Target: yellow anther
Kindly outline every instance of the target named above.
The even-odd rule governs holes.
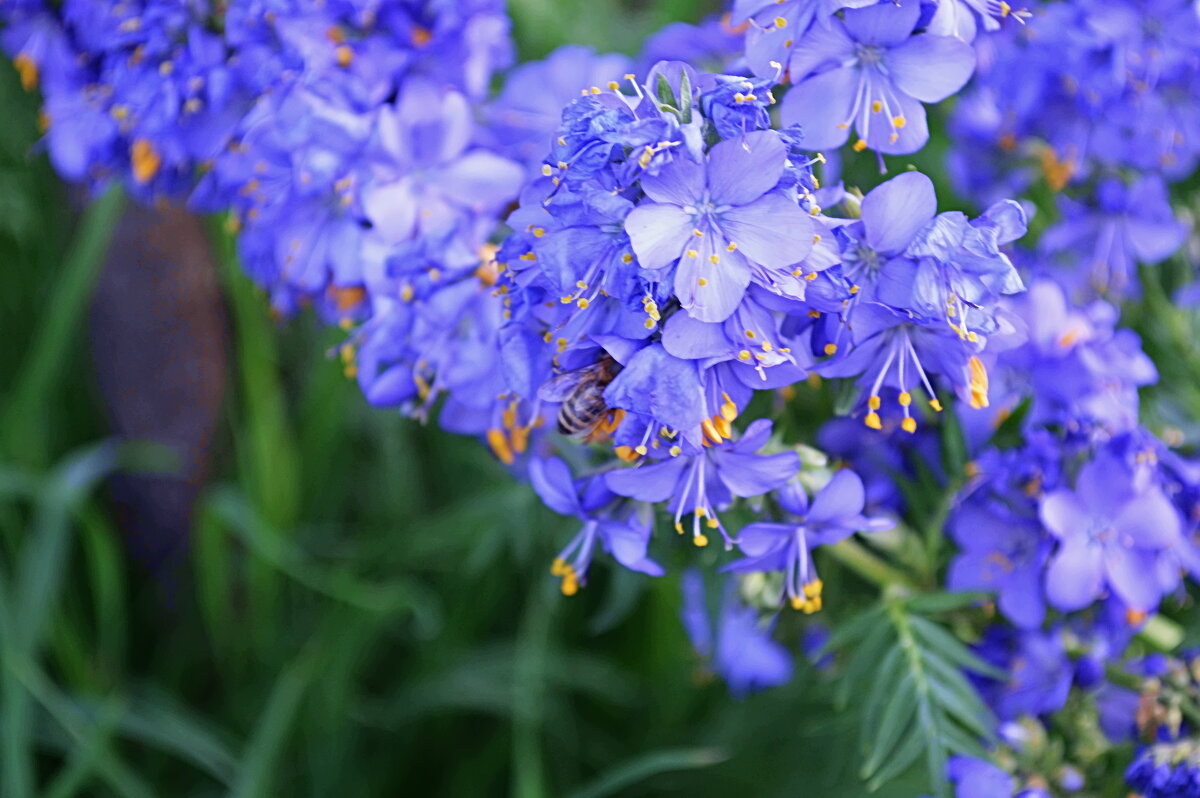
[[[560,146],[564,146],[566,145],[566,141],[564,137],[560,136],[557,139],[557,144]]]
[[[734,94],[734,99],[736,103],[742,103],[746,101],[746,97],[742,92],[738,92]]]
[[[698,251],[694,249],[688,249],[685,254],[689,258],[698,258]]]
[[[598,87],[594,86],[590,88],[590,93],[594,95],[597,95],[602,93],[601,89]]]
[[[557,557],[552,561],[550,572],[552,576],[562,576],[570,571],[570,567],[562,557]]]
[[[556,341],[557,350],[561,352],[565,349],[568,344],[568,340],[564,337],[559,337]]]
[[[721,415],[717,415],[712,417],[713,426],[724,439],[732,439],[732,428],[730,422]]]
[[[404,284],[401,289],[401,297],[404,302],[410,302],[413,300],[415,293],[413,286],[410,284]]]
[[[738,353],[738,358],[743,361],[747,361],[751,359],[751,351],[744,349]]]
[[[910,433],[915,433],[917,425],[916,419],[910,416],[903,419],[901,423],[901,428],[906,432]]]
[[[736,250],[738,246],[735,242],[731,242],[726,246],[727,251],[732,252]]]
[[[816,271],[811,273],[805,274],[805,280],[810,282],[814,281],[817,277]]]
[[[755,334],[754,331],[748,329],[743,331],[746,337],[751,339],[755,338]]]
[[[655,319],[651,318],[647,318],[643,324],[646,329],[654,329],[656,323]]]
[[[775,28],[783,28],[787,26],[787,19],[781,16],[777,16],[774,20]]]
[[[714,444],[718,444],[722,442],[722,437],[720,433],[714,425],[711,419],[704,419],[701,424],[704,438]]]
[[[625,253],[622,257],[622,263],[629,264],[633,262],[633,255],[630,253]]]
[[[39,80],[39,66],[26,53],[19,53],[13,60],[13,64],[18,73],[22,87],[27,92],[32,91],[37,87]]]
[[[802,610],[806,603],[805,599],[801,596],[794,596],[790,598],[790,604],[793,609],[798,611]]]
[[[869,428],[877,430],[881,430],[882,428],[881,418],[877,412],[871,410],[864,418],[864,424]]]
[[[693,234],[695,237],[702,238],[704,235],[703,231],[702,231],[697,228],[693,229]]]
[[[852,285],[849,290],[851,295],[856,295],[860,291],[860,287],[857,285]]]
[[[139,183],[146,183],[156,175],[162,163],[160,155],[156,152],[150,142],[145,139],[136,139],[131,148],[131,164],[135,181]]]
[[[703,287],[707,286],[708,282],[705,278],[702,277],[698,279],[698,286]]]
[[[901,392],[898,397],[899,404],[903,407],[907,407],[911,405],[912,399],[911,394],[907,392]]]
[[[905,127],[906,123],[906,119],[903,115],[898,115],[892,118],[892,123],[895,128],[899,129]]]
[[[693,539],[694,545],[697,547],[703,547],[707,546],[708,542],[708,538],[703,534],[696,534]]]
[[[827,355],[834,355],[837,351],[837,345],[833,343],[827,343],[824,347],[824,353]]]
[[[878,113],[882,111],[882,103],[877,100],[872,103],[872,110],[874,113]]]
[[[540,227],[536,227],[531,231],[535,237],[540,238],[544,236],[546,232],[544,228]]]
[[[1001,0],[1000,4],[1001,16],[1002,18],[1006,18],[1011,12],[1011,7],[1008,3]]]
[[[436,282],[440,280],[441,273],[439,269],[435,267],[428,269],[428,277],[432,282]]]
[[[726,421],[731,422],[737,418],[738,412],[737,406],[727,394],[723,394],[724,401],[720,409],[720,414]]]
[[[853,144],[852,149],[856,152],[861,152],[867,149],[867,143],[864,139],[859,139]]]
[[[562,595],[569,597],[575,595],[578,591],[579,587],[577,578],[572,572],[563,577],[561,588]]]
[[[677,445],[673,445],[668,451],[669,455],[672,457],[678,457],[681,452],[681,447]]]
[[[486,438],[489,445],[495,455],[500,461],[506,465],[512,465],[514,461],[514,455],[504,431],[498,428],[492,428],[487,431]]]
[[[821,312],[816,310],[808,310],[808,317],[816,319],[821,317]]]
[[[684,534],[684,529],[680,521],[675,521],[674,527],[678,534]]]
[[[989,403],[988,396],[988,376],[983,362],[976,356],[972,356],[969,361],[970,385],[970,404],[972,408],[979,409],[988,407]]]
[[[543,176],[550,176],[553,172],[552,167],[548,164],[543,164],[542,170]]]
[[[607,88],[610,90],[615,91],[619,90],[620,86],[619,82],[613,81],[609,81],[607,84]]]
[[[559,161],[557,164],[558,169],[563,170],[567,169],[568,168],[568,164],[567,163],[563,161]]]
[[[929,403],[932,409],[936,412],[940,412],[943,410],[943,406],[937,398],[932,398],[934,399],[930,399]]]
[[[868,402],[868,408],[871,410],[876,411],[880,409],[881,405],[881,399],[878,395],[874,395],[869,397]]]
[[[353,62],[354,54],[352,49],[347,45],[341,45],[336,48],[335,52],[337,65],[345,69]]]
[[[811,581],[803,586],[803,592],[805,597],[810,599],[815,598],[821,595],[823,587],[823,582],[819,578]]]

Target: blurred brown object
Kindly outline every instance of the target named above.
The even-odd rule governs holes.
[[[215,263],[201,220],[178,207],[166,206],[153,210],[131,204],[117,230],[89,313],[90,346],[99,385],[113,433],[118,439],[155,442],[170,447],[178,461],[178,471],[164,475],[122,475],[111,481],[110,496],[130,548],[151,571],[170,580],[186,552],[194,506],[209,471],[210,455],[226,383],[228,331]]]

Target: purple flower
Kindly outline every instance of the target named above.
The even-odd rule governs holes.
[[[788,150],[782,139],[774,131],[760,131],[714,145],[703,163],[677,157],[656,175],[643,176],[642,186],[648,198],[628,215],[625,226],[640,264],[644,269],[663,269],[675,263],[674,290],[685,310],[700,321],[719,322],[733,314],[752,280],[770,288],[772,271],[789,275],[813,247],[814,226],[808,214],[784,193],[775,191],[787,165]]]
[[[917,152],[929,138],[923,103],[939,102],[959,90],[971,76],[976,60],[971,46],[957,38],[924,34],[912,35],[921,13],[920,3],[907,2],[900,6],[887,3],[845,11],[844,20],[832,19],[829,25],[817,25],[796,42],[787,68],[795,85],[783,99],[781,114],[784,124],[800,124],[805,131],[805,146],[814,150],[844,145],[853,126],[859,138],[855,149],[870,148],[882,153],[897,154]]]
[[[792,678],[793,664],[788,652],[781,644],[771,638],[774,621],[761,622],[759,611],[742,603],[738,597],[733,582],[728,582],[725,587],[715,637],[706,604],[703,578],[698,570],[692,568],[685,572],[682,580],[683,600],[682,622],[697,652],[711,661],[715,670],[727,683],[732,694],[739,698],[755,691],[784,684]]]
[[[950,759],[947,765],[947,777],[951,783],[955,785],[955,798],[1013,798],[1014,780],[1010,775],[989,762],[962,756],[955,756]]]
[[[519,165],[486,150],[469,148],[472,132],[471,111],[465,96],[453,91],[443,91],[431,84],[414,81],[407,86],[398,104],[380,108],[373,164],[362,198],[366,215],[384,241],[395,245],[419,236],[446,234],[468,213],[495,213],[518,194],[525,175]]]
[[[785,592],[793,608],[810,614],[821,609],[822,586],[811,557],[812,548],[836,543],[860,531],[876,531],[891,528],[894,524],[887,518],[866,518],[862,513],[866,500],[862,481],[853,471],[841,470],[817,493],[810,504],[804,489],[794,483],[780,489],[777,495],[780,506],[796,520],[786,523],[757,522],[742,528],[736,542],[744,557],[724,568],[736,572],[781,571],[785,573]]]
[[[574,482],[567,464],[557,458],[542,459],[535,457],[530,461],[529,472],[533,486],[547,506],[563,515],[572,516],[584,522],[583,528],[557,556],[552,567],[552,574],[562,578],[562,593],[572,595],[586,582],[588,570],[597,542],[623,566],[653,576],[661,576],[664,572],[661,566],[647,557],[646,553],[651,533],[650,522],[627,512],[623,519],[609,517],[615,497],[598,477]]]
[[[1179,538],[1181,523],[1177,512],[1157,485],[1139,489],[1128,467],[1111,455],[1103,454],[1083,466],[1073,490],[1059,489],[1043,497],[1038,512],[1046,528],[1060,542],[1047,571],[1046,593],[1052,605],[1064,611],[1079,610],[1101,597],[1107,585],[1130,607],[1145,612],[1155,610],[1162,591],[1155,574],[1158,554]]]
[[[1106,179],[1097,187],[1095,207],[1089,207],[1064,199],[1065,220],[1045,232],[1039,244],[1041,251],[1075,266],[1078,270],[1076,282],[1089,293],[1122,295],[1136,292],[1136,266],[1138,262],[1157,263],[1170,255],[1183,243],[1187,230],[1175,217],[1169,202],[1166,185],[1159,175],[1146,175],[1128,188],[1117,179]]]
[[[669,501],[668,509],[674,513],[676,531],[682,534],[681,516],[687,512],[693,513],[693,540],[697,546],[707,545],[708,538],[701,530],[702,518],[709,529],[719,529],[729,545],[731,541],[715,511],[728,506],[734,496],[745,498],[761,495],[781,486],[793,477],[800,468],[799,456],[793,452],[764,455],[754,454],[766,444],[773,428],[770,420],[760,419],[749,425],[740,441],[718,446],[706,446],[694,455],[673,454],[656,463],[607,472],[607,486],[617,494],[647,502]]]
[[[1050,545],[1036,523],[1016,517],[998,504],[973,503],[964,506],[955,513],[950,522],[951,534],[962,550],[952,563],[947,578],[947,588],[953,591],[985,590],[996,592],[1000,609],[1009,620],[1019,627],[1029,629],[1039,627],[1044,619],[1045,605],[1042,578]]]

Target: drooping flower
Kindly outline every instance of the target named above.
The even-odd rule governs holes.
[[[793,608],[810,614],[822,608],[822,584],[812,560],[812,550],[823,545],[832,545],[860,531],[877,531],[891,528],[894,522],[885,518],[869,518],[863,515],[865,493],[862,481],[853,471],[841,470],[813,497],[811,505],[803,488],[793,483],[779,489],[776,494],[780,507],[793,519],[785,522],[755,522],[743,528],[737,536],[737,545],[744,557],[726,566],[726,570],[738,572],[781,571],[785,574],[785,595]]]
[[[583,522],[584,526],[555,559],[551,573],[562,578],[562,592],[566,595],[573,595],[587,580],[587,572],[597,544],[627,568],[653,576],[664,574],[662,567],[646,556],[652,526],[647,518],[641,518],[630,508],[615,513],[612,507],[616,496],[605,487],[603,479],[595,477],[575,482],[567,465],[558,458],[534,458],[530,461],[529,471],[531,483],[547,506],[563,515],[572,516]]]

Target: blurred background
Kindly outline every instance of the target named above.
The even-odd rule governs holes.
[[[855,780],[854,709],[831,713],[829,691],[802,665],[788,687],[737,701],[705,672],[681,629],[678,574],[658,580],[599,566],[585,591],[564,600],[547,567],[576,529],[544,508],[478,445],[367,407],[335,355],[339,335],[304,315],[284,323],[269,317],[266,300],[240,273],[220,228],[169,209],[135,210],[114,194],[92,202],[58,183],[38,147],[37,105],[6,62],[0,66],[0,383],[0,790],[6,796],[506,795],[541,796],[800,794]],[[633,52],[649,32],[672,20],[698,21],[715,4],[685,0],[649,4],[520,0],[513,9],[522,58],[537,58],[567,40]],[[781,633],[798,650],[800,626]]]

